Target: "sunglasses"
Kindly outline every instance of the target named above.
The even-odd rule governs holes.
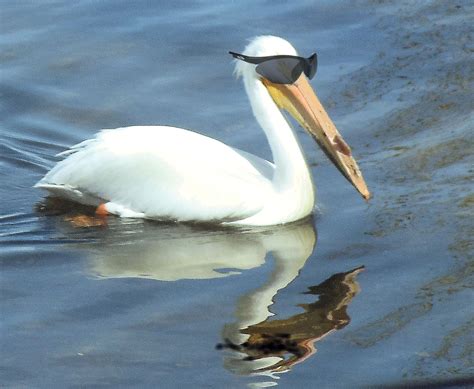
[[[256,64],[256,72],[266,79],[276,84],[293,84],[300,76],[303,72],[310,79],[314,78],[317,68],[317,54],[315,53],[307,58],[297,56],[285,55],[279,55],[259,57],[252,57],[230,51],[228,52],[235,58],[251,64]]]

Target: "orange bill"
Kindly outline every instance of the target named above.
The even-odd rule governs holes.
[[[352,155],[351,149],[338,131],[314,92],[306,77],[302,74],[296,82],[292,84],[276,84],[262,78],[262,82],[266,87],[275,102],[280,108],[285,110],[295,118],[298,122],[316,141],[328,157],[346,178],[358,191],[364,199],[368,200],[371,196],[361,172],[355,160]]]

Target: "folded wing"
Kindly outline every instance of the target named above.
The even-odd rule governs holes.
[[[273,165],[267,161],[228,146],[218,141],[200,134],[179,128],[160,126],[130,127],[102,131],[93,139],[80,143],[60,155],[67,157],[58,163],[36,186],[47,190],[55,195],[68,198],[85,204],[96,205],[100,202],[109,202],[118,214],[140,216],[150,218],[186,221],[239,220],[250,216],[261,210],[271,187]]]

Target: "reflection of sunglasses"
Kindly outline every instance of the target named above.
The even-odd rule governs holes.
[[[303,71],[310,80],[315,75],[317,68],[317,54],[315,53],[307,58],[297,56],[285,55],[279,55],[259,57],[252,57],[230,51],[229,53],[235,58],[252,64],[257,64],[256,72],[268,80],[276,84],[293,84],[300,76]]]

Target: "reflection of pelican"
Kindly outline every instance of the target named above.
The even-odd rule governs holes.
[[[281,226],[268,230],[264,229],[240,230],[209,230],[183,225],[168,225],[160,226],[159,234],[155,228],[141,230],[139,234],[126,237],[116,231],[112,234],[107,234],[94,251],[91,260],[91,272],[100,277],[107,278],[132,277],[147,278],[165,281],[173,281],[181,279],[205,279],[229,276],[239,270],[250,269],[262,265],[268,252],[272,252],[277,256],[283,256],[288,259],[281,267],[280,272],[285,273],[285,277],[293,279],[313,250],[316,238],[315,232],[311,219],[285,226]],[[275,291],[268,298],[269,303]]]
[[[239,355],[226,355],[225,365],[229,370],[243,374],[281,372],[306,359],[315,351],[314,342],[336,329],[344,327],[350,321],[345,309],[359,290],[355,278],[362,268],[334,275],[317,286],[309,287],[307,294],[320,296],[317,302],[301,305],[304,312],[287,318],[269,319],[273,314],[269,311],[278,293],[296,278],[313,251],[316,240],[316,235],[311,219],[270,229],[232,229],[210,230],[187,225],[156,225],[152,223],[134,224],[132,229],[127,229],[121,222],[108,227],[113,231],[106,231],[93,247],[89,271],[102,278],[138,277],[167,281],[186,279],[208,279],[228,276],[240,271],[257,267],[263,264],[268,253],[272,253],[274,268],[269,280],[256,289],[240,297],[236,309],[236,323],[225,325],[222,335],[226,345],[239,351]]]
[[[237,60],[236,72],[242,76],[255,117],[265,132],[272,151],[274,164],[205,136],[183,129],[163,126],[131,127],[99,132],[96,138],[80,143],[64,153],[67,158],[57,164],[36,186],[47,190],[53,194],[85,204],[99,206],[98,210],[123,216],[184,221],[231,222],[248,225],[269,225],[291,222],[308,216],[314,208],[314,193],[310,173],[295,135],[280,109],[287,110],[312,135],[341,172],[366,199],[371,197],[349,147],[344,141],[311,88],[305,76],[312,77],[316,70],[316,55],[306,58],[298,57],[294,48],[285,39],[269,36],[255,38],[241,54],[232,53]]]

